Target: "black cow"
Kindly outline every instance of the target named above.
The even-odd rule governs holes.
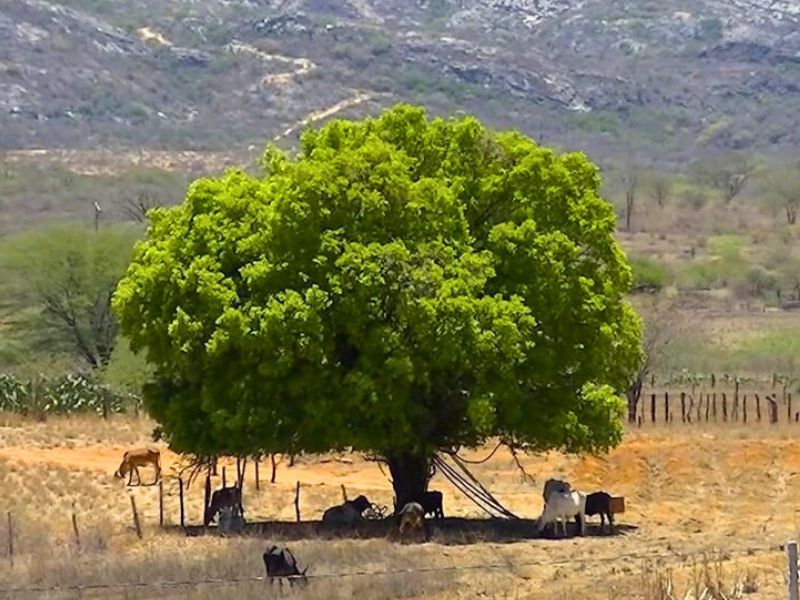
[[[241,488],[235,486],[222,488],[213,492],[209,506],[204,517],[204,525],[208,526],[215,517],[223,508],[232,507],[237,507],[243,519],[244,511],[242,504],[242,495]]]
[[[277,578],[281,584],[284,579],[288,580],[291,588],[296,581],[303,585],[307,583],[306,573],[308,566],[302,571],[299,570],[296,560],[291,551],[287,548],[280,548],[274,545],[264,552],[262,556],[266,571],[266,579],[272,584]]]
[[[608,519],[611,533],[614,533],[614,527],[613,514],[610,508],[611,494],[601,491],[586,495],[586,503],[585,516],[601,515],[601,527],[604,533],[606,529],[605,520]],[[576,515],[576,520],[579,518]]]
[[[424,509],[425,515],[432,514],[437,519],[444,519],[443,506],[443,496],[442,492],[433,490],[434,491],[427,491],[420,495],[416,500]]]

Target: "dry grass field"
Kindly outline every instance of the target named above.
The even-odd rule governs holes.
[[[586,538],[536,539],[526,531],[517,536],[487,534],[484,540],[435,530],[430,543],[407,546],[384,539],[309,539],[286,542],[314,577],[295,598],[409,598],[654,599],[683,598],[696,587],[727,590],[724,597],[783,598],[785,562],[779,546],[799,531],[793,498],[800,494],[800,440],[792,425],[673,426],[630,430],[623,445],[604,457],[565,457],[557,453],[525,457],[523,464],[532,481],[521,473],[508,453],[500,451],[473,472],[508,508],[523,518],[534,519],[542,509],[541,486],[549,476],[564,476],[582,490],[603,489],[626,498],[627,510],[619,519],[621,533],[605,537],[594,527]],[[177,529],[158,529],[158,487],[130,488],[143,519],[143,539],[136,538],[130,502],[124,483],[111,477],[125,448],[148,442],[153,423],[144,419],[75,417],[36,422],[6,415],[0,422],[0,598],[265,598],[279,595],[256,579],[264,573],[260,555],[268,543],[280,541],[256,536],[223,538],[211,535],[188,538]],[[262,490],[255,491],[252,467],[248,471],[244,497],[248,520],[294,520],[294,490],[297,480],[302,483],[300,504],[303,520],[318,520],[325,507],[341,501],[341,484],[351,497],[362,492],[379,504],[391,505],[390,483],[377,465],[355,455],[301,457],[293,467],[279,465],[276,484],[268,484],[269,465],[261,464]],[[444,492],[447,517],[484,518],[479,509],[437,475],[431,486]],[[164,451],[166,523],[177,523],[176,456]],[[187,491],[187,520],[198,524],[202,514],[202,482],[197,482]],[[6,511],[11,512],[15,546],[13,567],[9,561]],[[229,581],[199,585],[157,586],[159,582],[196,582],[203,578]],[[10,593],[7,589],[34,586],[40,590]],[[464,454],[469,458],[485,457],[489,449]],[[378,575],[337,576],[354,572],[384,572]],[[80,539],[78,547],[72,521],[73,511]],[[673,580],[672,597],[666,593],[668,578]],[[395,572],[428,568],[422,573]],[[109,584],[127,587],[90,587]]]

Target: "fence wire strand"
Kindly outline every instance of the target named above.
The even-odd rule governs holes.
[[[603,564],[631,559],[645,562],[649,564],[667,559],[679,560],[682,564],[699,557],[722,562],[728,562],[738,556],[753,556],[781,552],[784,548],[783,544],[727,550],[718,549],[689,552],[676,552],[647,555],[625,554],[596,558],[578,558],[547,561],[531,561],[468,565],[457,565],[365,571],[355,571],[340,573],[311,573],[301,576],[269,578],[265,576],[251,576],[227,578],[209,578],[190,580],[159,581],[82,584],[49,586],[32,586],[0,588],[0,596],[9,597],[13,595],[50,592],[86,592],[102,590],[122,590],[211,586],[218,585],[232,585],[263,582],[273,579],[300,580],[325,580],[358,577],[370,577],[483,570],[513,570],[530,567]]]

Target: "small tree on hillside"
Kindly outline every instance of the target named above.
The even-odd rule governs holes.
[[[759,192],[768,205],[783,212],[789,225],[794,225],[797,219],[798,209],[800,209],[800,165],[793,165],[789,164],[765,170],[759,178]]]
[[[671,193],[672,187],[672,179],[668,174],[662,173],[654,173],[649,176],[651,193],[659,208],[664,208]]]
[[[715,188],[720,191],[726,204],[728,204],[740,194],[756,169],[755,161],[749,156],[743,153],[730,153],[700,161],[694,167],[697,178],[702,182]]]
[[[614,238],[615,220],[612,207],[598,196],[598,170],[580,153],[557,155],[515,132],[494,135],[473,118],[429,121],[422,109],[399,105],[376,119],[331,122],[302,136],[300,154],[293,158],[271,149],[264,155],[265,176],[260,178],[238,171],[192,183],[181,206],[153,211],[147,240],[140,245],[113,302],[123,330],[135,350],[143,350],[155,370],[145,401],[174,450],[202,455],[261,455],[351,449],[384,457],[399,503],[426,490],[437,450],[476,446],[494,436],[522,450],[600,451],[620,442],[624,392],[640,362],[640,320],[625,298],[632,272]]]
[[[630,232],[633,213],[635,207],[636,193],[638,182],[638,173],[636,168],[632,166],[627,166],[620,176],[625,195],[625,230]]]

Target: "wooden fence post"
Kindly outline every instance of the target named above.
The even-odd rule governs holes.
[[[701,391],[699,394],[698,392],[698,399],[696,411],[696,420],[699,424],[702,420],[701,416],[702,414],[702,404],[703,396]]]
[[[745,394],[743,398],[742,406],[743,412],[743,423],[747,423],[748,416],[747,411],[747,394]]]
[[[739,380],[738,375],[735,380],[734,395],[734,420],[737,421],[739,416]]]
[[[278,463],[276,461],[274,453],[270,454],[271,464],[271,472],[270,483],[275,485],[276,479],[277,467]]]
[[[717,422],[717,395],[715,391],[712,395],[712,408],[713,418],[714,422]]]
[[[184,486],[182,477],[179,477],[179,493],[180,515],[180,524],[181,528],[185,528],[185,518],[184,495]]]
[[[755,394],[756,404],[756,411],[757,421],[761,423],[761,408],[760,397],[758,393]]]
[[[208,512],[210,504],[211,494],[211,481],[210,476],[211,475],[207,474],[205,482],[204,493],[204,502],[203,521],[203,525],[206,526],[210,519],[209,518]]]
[[[79,552],[81,548],[81,545],[78,524],[77,523],[77,517],[75,511],[75,506],[73,502],[73,509],[71,515],[71,519],[74,536],[76,547]]]
[[[343,497],[343,502],[345,502],[346,503],[348,501],[346,489],[344,484],[341,484],[342,495]]]
[[[788,422],[791,423],[792,419],[793,412],[792,409],[792,397],[791,393],[786,393],[785,396],[787,404],[787,412]]]
[[[260,490],[260,483],[259,464],[260,462],[259,457],[256,457],[255,462],[255,482],[256,490]]]
[[[652,392],[651,397],[651,423],[655,424],[656,422],[656,394]]]
[[[788,542],[786,548],[787,554],[789,575],[788,580],[789,596],[789,600],[800,600],[798,593],[798,545],[796,541],[793,540]]]
[[[130,499],[132,511],[133,522],[137,536],[141,540],[142,538],[142,531],[138,513],[136,506],[134,495],[130,493]]]
[[[687,422],[686,421],[686,405],[685,400],[686,402],[686,396],[685,392],[681,392],[680,394],[681,412],[681,418],[683,423]]]
[[[705,415],[705,421],[708,422],[709,420],[711,403],[710,402],[711,398],[711,394],[706,394]]]
[[[670,414],[669,393],[665,391],[664,396],[664,403],[665,419],[668,423],[670,420]]]
[[[722,392],[722,411],[723,421],[726,422],[728,421],[728,417],[727,398],[726,393]]]
[[[774,424],[778,423],[778,406],[776,393],[772,393],[771,397],[767,397],[766,399],[769,403],[770,415],[770,424]]]
[[[222,468],[222,487],[225,488],[226,486],[226,468],[224,465]]]
[[[159,525],[162,529],[164,526],[164,514],[163,491],[163,480],[159,479]]]
[[[8,549],[10,566],[13,567],[14,563],[14,531],[12,521],[12,515],[10,510],[7,513],[8,539]]]
[[[295,498],[294,502],[296,515],[296,521],[299,523],[301,519],[299,503],[300,497],[300,483],[301,482],[297,481],[296,488]]]

